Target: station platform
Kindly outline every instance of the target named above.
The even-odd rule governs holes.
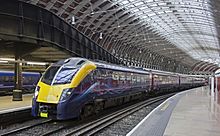
[[[185,136],[220,136],[220,95],[216,93],[214,96],[210,96],[210,91],[209,87],[200,87],[198,88],[192,89],[179,93],[168,99],[160,105],[149,114],[134,128],[126,135],[128,136]]]
[[[15,111],[26,109],[31,108],[33,94],[26,94],[22,96],[23,98],[23,100],[21,101],[12,101],[12,96],[4,96],[0,97],[0,114],[2,114]]]

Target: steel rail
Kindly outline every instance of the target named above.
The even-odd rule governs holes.
[[[48,123],[52,122],[54,120],[51,119],[38,123],[31,125],[29,125],[19,128],[13,130],[2,134],[0,134],[2,136],[6,136],[11,135],[17,133],[19,133],[28,129],[38,126]]]
[[[139,110],[145,107],[153,104],[159,101],[169,98],[171,95],[170,93],[169,95],[157,97],[157,98],[150,99],[133,105],[119,111],[113,113],[109,115],[94,121],[86,124],[80,127],[78,127],[70,132],[66,134],[66,136],[75,135],[81,136],[86,134],[93,135],[98,132],[109,126],[114,123],[124,118],[129,115],[130,115]]]

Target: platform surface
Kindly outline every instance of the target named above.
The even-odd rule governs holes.
[[[185,95],[181,98],[176,106],[173,111],[170,119],[165,131],[164,136],[220,136],[220,105],[217,103],[219,102],[218,97],[214,97],[214,98],[209,95],[209,88],[207,87],[203,87],[201,88],[194,89],[194,90],[184,94]]]
[[[15,110],[17,110],[26,108],[30,107],[29,108],[31,107],[33,94],[27,94],[23,95],[23,100],[21,101],[12,101],[12,96],[6,96],[0,97],[0,114]]]
[[[149,114],[134,128],[126,135],[129,136],[186,136],[220,136],[220,104],[219,97],[211,97],[208,92],[210,91],[208,87],[200,87],[198,88],[192,89],[179,93],[172,97],[167,100],[161,104]],[[215,95],[218,96],[220,95]]]

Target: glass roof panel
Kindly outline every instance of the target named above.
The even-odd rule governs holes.
[[[136,15],[139,19],[144,21],[147,25],[145,26],[152,26],[153,32],[157,33],[173,44],[177,47],[181,49],[192,57],[199,60],[206,60],[206,58],[219,58],[219,42],[217,37],[217,33],[216,26],[212,11],[212,6],[210,0],[165,0],[167,1],[159,0],[126,0],[120,1],[114,0],[112,1],[120,5],[126,4],[125,8]],[[141,11],[144,14],[137,13]]]

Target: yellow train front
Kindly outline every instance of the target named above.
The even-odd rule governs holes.
[[[84,102],[82,98],[79,97],[81,88],[80,84],[83,79],[92,71],[96,69],[96,65],[90,61],[80,58],[71,58],[69,59],[63,60],[56,63],[49,67],[41,78],[37,85],[33,99],[32,104],[32,115],[35,116],[45,117],[57,119],[68,119],[76,117],[78,117],[81,111],[80,110],[81,104]]]

